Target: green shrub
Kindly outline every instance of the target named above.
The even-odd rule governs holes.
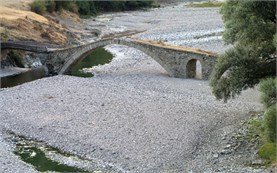
[[[277,141],[276,140],[276,93],[277,95],[276,88],[276,78],[269,78],[262,81],[261,80],[260,86],[261,96],[262,102],[267,109],[266,110],[264,116],[264,121],[265,131],[268,141],[273,142]]]
[[[66,10],[86,16],[91,15],[95,15],[99,12],[121,11],[130,10],[134,10],[144,8],[153,7],[153,0],[141,1],[78,1],[70,0],[66,1],[62,0],[45,0],[47,1],[39,0],[35,0],[31,5],[31,7],[32,11],[37,12],[35,13],[41,14],[47,10],[47,11],[51,13],[55,11],[58,11],[62,9]]]
[[[265,133],[265,128],[264,121],[261,119],[250,119],[252,120],[248,121],[247,130],[247,134],[246,139],[250,142],[254,142],[259,146],[260,146],[266,142],[267,140]]]
[[[49,0],[45,1],[46,10],[50,13],[54,12],[56,9],[56,4],[54,0]]]
[[[45,1],[37,0],[35,0],[31,5],[31,11],[36,12],[34,13],[40,14],[44,13],[46,10],[46,6]]]
[[[68,9],[70,5],[71,2],[72,4],[72,1],[65,1],[61,0],[57,0],[55,1],[56,7],[56,11],[63,9],[68,10]]]
[[[263,145],[260,149],[258,153],[260,157],[267,160],[271,163],[274,163],[272,162],[276,161],[276,151],[277,153],[276,147],[276,143],[267,143]]]
[[[267,109],[266,113],[265,111],[264,124],[266,129],[266,133],[268,138],[268,141],[272,142],[276,142],[276,106],[275,104],[273,105]]]
[[[260,86],[260,90],[262,94],[262,102],[265,106],[267,108],[276,103],[276,88],[277,90],[276,86],[277,80],[273,78],[268,78],[268,79],[261,81]]]

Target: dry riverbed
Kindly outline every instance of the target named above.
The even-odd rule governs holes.
[[[115,45],[109,45],[104,48],[114,54],[114,58],[110,64],[96,67],[85,70],[97,74],[92,78],[84,78],[62,75],[41,79],[11,88],[1,89],[0,94],[0,135],[0,172],[36,172],[33,168],[28,166],[11,152],[15,145],[3,139],[10,138],[6,131],[11,131],[18,135],[29,137],[46,145],[54,147],[64,152],[70,153],[90,161],[99,163],[98,171],[123,172],[145,172],[149,173],[172,172],[261,172],[265,170],[245,166],[243,161],[239,162],[228,161],[228,153],[232,148],[228,142],[232,135],[250,117],[249,113],[263,110],[259,100],[258,90],[247,90],[239,97],[226,103],[215,100],[207,81],[188,79],[181,79],[169,77],[165,70],[150,57],[137,50],[123,46]],[[185,7],[181,5],[147,11],[106,14],[100,16],[95,19],[86,19],[84,23],[88,30],[95,28],[103,30],[103,33],[112,33],[116,31],[139,30],[147,30],[136,37],[163,41],[179,45],[186,45],[216,52],[221,52],[227,48],[223,43],[220,34],[223,28],[221,19],[217,8],[198,9]]]

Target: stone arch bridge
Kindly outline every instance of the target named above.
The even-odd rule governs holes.
[[[128,38],[107,38],[109,39],[104,39],[94,42],[82,45],[65,48],[49,48],[46,46],[38,46],[29,44],[11,43],[1,43],[1,50],[6,49],[18,49],[38,53],[42,63],[47,66],[50,73],[58,74],[62,74],[66,73],[73,64],[90,53],[95,49],[101,47],[111,44],[116,44],[125,45],[139,50],[145,53],[151,57],[163,67],[169,74],[171,76],[179,78],[196,78],[196,63],[198,60],[201,64],[202,72],[202,79],[207,80],[211,73],[217,58],[217,55],[214,53],[192,48],[188,47],[176,46],[168,45],[158,42],[143,40],[134,39]]]

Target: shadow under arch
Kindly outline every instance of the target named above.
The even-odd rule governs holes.
[[[194,59],[190,59],[192,60],[189,60],[186,66],[186,77],[189,78],[202,79],[202,65],[200,60]]]

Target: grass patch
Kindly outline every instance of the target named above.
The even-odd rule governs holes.
[[[264,127],[262,119],[254,118],[249,121],[247,127],[247,131],[246,140],[247,140],[252,143],[254,143],[258,146],[256,147],[260,147],[266,142],[265,127]]]
[[[248,121],[247,127],[246,140],[255,145],[256,148],[259,148],[258,154],[261,158],[265,160],[265,166],[269,166],[273,165],[277,163],[276,160],[277,151],[276,146],[276,142],[272,142],[272,141],[268,139],[268,134],[267,125],[265,122],[265,117],[256,117]]]
[[[277,155],[276,151],[277,153],[276,143],[267,143],[265,144],[260,148],[258,153],[260,157],[268,161],[266,162],[270,165],[274,163],[276,163],[276,153]]]
[[[221,7],[223,4],[223,2],[218,2],[206,1],[208,2],[204,2],[196,3],[198,2],[188,4],[187,7],[196,7],[200,8],[211,7]]]

